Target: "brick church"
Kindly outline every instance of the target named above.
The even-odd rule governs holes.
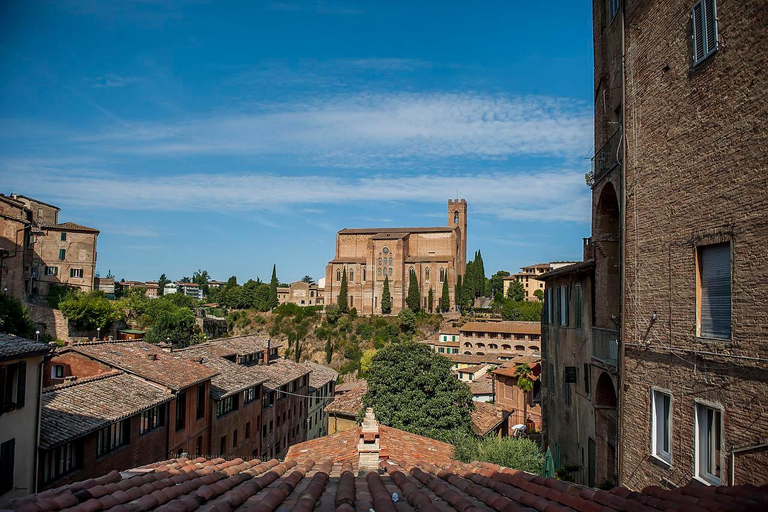
[[[392,315],[405,309],[408,290],[409,272],[415,272],[419,283],[422,308],[427,308],[429,289],[433,290],[435,310],[439,307],[444,280],[448,281],[450,300],[449,310],[455,310],[455,287],[458,275],[464,275],[466,263],[467,203],[464,199],[448,200],[448,224],[443,227],[420,227],[343,229],[337,233],[335,257],[326,266],[325,304],[337,304],[344,268],[347,274],[349,308],[354,307],[361,314],[381,314],[381,300],[385,276],[389,278],[389,288],[392,300]]]

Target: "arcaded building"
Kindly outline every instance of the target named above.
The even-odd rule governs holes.
[[[385,278],[389,279],[389,289],[392,300],[392,314],[396,314],[405,308],[410,271],[415,273],[419,284],[422,308],[428,308],[429,289],[433,290],[433,307],[437,309],[441,300],[444,281],[447,281],[450,299],[449,310],[455,309],[455,287],[458,275],[464,275],[466,260],[467,205],[464,199],[448,200],[448,224],[443,227],[422,227],[343,229],[337,233],[335,257],[326,266],[325,293],[325,305],[336,304],[345,270],[347,275],[349,308],[355,307],[360,314],[381,314],[381,300]]]

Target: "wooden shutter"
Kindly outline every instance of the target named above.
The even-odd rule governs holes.
[[[700,335],[721,338],[731,338],[731,276],[730,243],[700,247],[700,291],[701,295],[700,312]]]
[[[25,404],[25,394],[26,372],[26,361],[21,361],[23,362],[18,363],[18,371],[17,375],[18,381],[17,387],[16,404],[17,409],[23,408]]]
[[[694,4],[692,11],[693,33],[693,45],[694,63],[696,63],[704,58],[705,53],[704,44],[704,33],[703,10],[703,5],[701,1]]]

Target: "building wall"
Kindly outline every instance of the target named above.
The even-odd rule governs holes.
[[[615,186],[619,177],[611,176],[593,190],[594,219],[602,222],[598,201],[609,182],[625,200],[623,242],[622,338],[624,354],[620,402],[620,483],[636,490],[649,485],[684,485],[695,478],[694,406],[703,400],[722,409],[721,482],[727,485],[732,469],[735,484],[756,483],[768,480],[768,450],[737,457],[734,469],[729,459],[733,449],[753,445],[768,437],[768,425],[763,416],[768,389],[766,366],[768,348],[763,341],[768,297],[768,225],[764,222],[768,201],[768,175],[765,171],[768,140],[764,127],[768,87],[763,48],[768,32],[768,13],[762,0],[716,1],[720,48],[695,68],[692,63],[691,1],[627,1],[626,14],[626,62],[623,116],[626,128],[625,189]],[[730,341],[697,338],[697,247],[718,242],[731,244],[731,279],[732,335]],[[602,1],[595,1],[595,126],[596,148],[606,139],[614,107],[621,104],[620,15],[611,24]],[[653,386],[668,390],[672,396],[672,465],[658,462],[650,454],[650,393]],[[596,268],[596,290],[609,285],[609,268]],[[597,314],[596,323],[607,322],[620,301],[608,301],[604,314]],[[602,298],[611,296],[597,293],[596,312]]]
[[[349,430],[356,428],[358,424],[357,423],[355,417],[349,417],[332,414],[329,417],[329,435],[332,434]]]
[[[169,404],[169,434],[168,438],[169,450],[172,454],[197,452],[198,440],[203,454],[212,453],[212,449],[219,447],[212,445],[214,441],[211,437],[211,415],[214,414],[210,398],[210,380],[203,383],[185,388],[181,391],[186,393],[186,410],[184,427],[180,430],[176,430],[177,405],[178,395]],[[198,419],[197,412],[198,386],[203,386],[204,410],[202,416]]]
[[[36,491],[35,466],[38,430],[38,417],[40,409],[40,391],[41,381],[40,370],[43,360],[42,355],[14,360],[4,361],[0,366],[25,362],[25,398],[23,407],[5,412],[0,412],[0,444],[15,439],[13,481],[14,489],[0,496],[0,505],[14,499]]]
[[[262,402],[262,386],[258,385],[256,399],[248,403],[243,403],[243,392],[239,393],[239,408],[217,418],[215,411],[215,400],[212,405],[213,409],[211,432],[211,445],[213,452],[218,455],[245,457],[260,457],[261,449],[260,442],[261,438]],[[226,451],[220,451],[221,440],[226,435]],[[247,424],[250,424],[250,435],[246,439]],[[235,431],[237,431],[237,445],[234,445]]]
[[[541,431],[542,427],[542,412],[540,403],[534,402],[534,390],[532,390],[527,398],[527,406],[525,406],[526,398],[525,393],[517,387],[517,378],[502,375],[494,374],[495,386],[495,404],[501,407],[505,410],[512,411],[509,420],[510,425],[533,423],[537,431]]]
[[[30,233],[31,213],[24,208],[23,204],[3,196],[0,199],[0,252],[7,251],[7,256],[0,256],[2,263],[0,270],[0,292],[7,288],[9,294],[19,299],[23,299],[28,294],[30,273],[27,267],[30,263],[31,254],[28,250]]]
[[[307,432],[307,410],[308,380],[308,376],[304,379],[295,379],[295,390],[293,395],[285,395],[284,399],[278,401],[263,409],[262,418],[262,430],[261,447],[262,457],[276,458],[283,458],[290,445],[306,440]],[[269,425],[272,421],[272,433],[270,434]],[[265,424],[268,432],[263,436]]]
[[[516,355],[523,354],[531,355],[540,353],[541,349],[541,335],[537,334],[504,333],[469,331],[462,331],[460,347],[461,353],[468,355],[497,355],[503,358],[506,356],[510,358]]]
[[[78,288],[83,291],[93,290],[96,262],[97,233],[90,233],[52,229],[46,229],[44,235],[36,237],[35,248],[35,257],[33,264],[37,271],[38,278],[37,291],[38,295],[46,296],[51,285],[62,284]],[[46,267],[58,267],[58,275],[46,275]],[[70,277],[71,269],[82,269],[82,277]],[[64,260],[58,259],[61,248],[66,251]],[[62,233],[66,233],[66,241],[61,240]]]
[[[320,388],[312,392],[309,401],[307,419],[312,421],[308,425],[307,440],[318,438],[329,434],[329,423],[328,414],[324,409],[333,399],[334,389],[335,385],[334,382],[328,382]]]
[[[45,363],[42,376],[43,380],[43,387],[48,387],[63,383],[67,377],[75,376],[82,379],[83,378],[101,375],[114,371],[114,368],[75,352],[57,352]],[[55,365],[59,365],[63,366],[63,378],[58,378],[52,377],[52,370]]]

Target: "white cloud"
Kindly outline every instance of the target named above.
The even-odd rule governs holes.
[[[371,94],[339,96],[260,107],[257,111],[234,114],[222,114],[174,123],[145,123],[94,136],[72,137],[71,141],[83,144],[95,143],[111,151],[136,154],[161,155],[209,154],[214,155],[284,155],[330,166],[384,167],[398,165],[405,161],[445,161],[459,157],[490,160],[499,160],[517,156],[581,156],[591,143],[592,120],[588,106],[570,100],[544,97],[513,97],[476,94]]]
[[[366,204],[374,201],[387,202],[441,203],[458,192],[460,197],[466,198],[472,211],[503,220],[554,221],[589,222],[589,192],[585,185],[582,171],[558,170],[527,172],[489,172],[470,174],[422,174],[392,177],[381,174],[354,177],[322,175],[281,176],[273,174],[189,174],[169,176],[125,176],[102,172],[21,167],[16,160],[14,166],[0,161],[4,181],[10,189],[27,190],[23,185],[31,179],[35,184],[35,194],[62,206],[94,206],[93,197],[107,197],[105,191],[120,190],[120,201],[103,201],[97,205],[102,208],[173,211],[208,210],[232,213],[243,212],[285,211],[288,207],[316,208],[320,206]]]
[[[107,74],[104,76],[96,77],[93,81],[92,88],[108,88],[121,87],[141,81],[142,79],[137,77],[121,76],[113,74]]]

